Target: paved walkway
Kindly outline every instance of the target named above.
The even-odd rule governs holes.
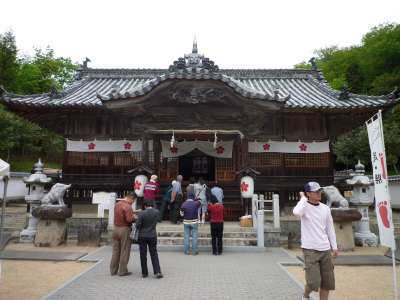
[[[180,252],[159,252],[161,268],[165,277],[161,279],[156,279],[151,276],[142,279],[140,268],[139,255],[136,249],[132,251],[128,269],[134,273],[129,277],[109,276],[109,263],[112,249],[106,245],[85,259],[90,260],[100,260],[97,264],[89,270],[49,295],[46,299],[71,299],[76,300],[83,299],[87,300],[92,299],[130,299],[153,300],[157,299],[170,300],[193,299],[197,300],[250,299],[255,300],[264,299],[285,300],[301,298],[302,289],[300,285],[292,279],[279,263],[295,264],[299,262],[280,248],[270,248],[264,252],[226,252],[220,256],[216,256],[203,252],[196,256],[187,256]],[[152,269],[150,258],[148,259],[150,273]]]

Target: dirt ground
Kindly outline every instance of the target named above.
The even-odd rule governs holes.
[[[331,292],[329,299],[332,300],[380,300],[393,299],[393,287],[392,266],[336,266],[335,269],[336,291]],[[352,252],[341,252],[340,255],[383,255],[387,248],[383,247],[363,247],[356,247],[356,250]],[[305,279],[304,272],[302,267],[285,267],[297,280],[303,284],[305,283]],[[297,249],[288,251],[295,255],[301,255],[301,249]],[[400,280],[398,271],[399,267],[396,268],[398,285],[400,288]],[[317,293],[313,293],[315,299],[319,299]]]
[[[94,263],[78,262],[33,261],[10,260],[1,260],[0,297],[1,300],[12,300],[10,299],[21,300],[27,299],[31,300],[40,299],[48,294],[69,280],[91,267]],[[93,247],[81,247],[71,244],[51,248],[45,247],[38,247],[28,244],[24,244],[10,243],[5,250],[45,251],[83,252],[89,253],[94,251],[99,248]]]

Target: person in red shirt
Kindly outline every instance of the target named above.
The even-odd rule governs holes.
[[[131,272],[128,272],[127,267],[129,261],[131,246],[130,234],[131,228],[132,223],[136,220],[136,216],[132,208],[132,205],[136,199],[136,196],[133,194],[128,194],[121,200],[115,205],[114,212],[114,227],[112,237],[112,256],[110,266],[110,272],[112,276],[118,273],[120,277],[121,276],[126,276],[131,274]]]
[[[154,175],[151,175],[150,181],[145,184],[144,189],[144,201],[152,201],[153,203],[153,207],[155,207],[155,203],[156,199],[157,198],[159,193],[159,189],[158,176],[153,174]]]
[[[212,243],[212,249],[213,255],[221,255],[223,250],[223,239],[222,241],[223,235],[224,213],[224,208],[223,204],[218,202],[217,198],[213,194],[211,197],[211,202],[208,206],[208,213],[210,217],[210,223]]]

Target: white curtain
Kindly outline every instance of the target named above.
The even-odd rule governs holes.
[[[316,142],[304,142],[300,141],[296,142],[276,141],[272,141],[260,142],[256,141],[248,143],[248,152],[259,153],[269,152],[288,153],[325,153],[330,152],[329,145],[329,139],[328,141]]]
[[[220,158],[232,158],[233,141],[219,141],[216,148],[213,147],[213,142],[205,141],[198,141],[200,140],[191,141],[175,142],[173,148],[171,148],[170,141],[165,141],[161,140],[162,149],[162,153],[163,157],[168,158],[177,157],[185,155],[195,149],[198,149],[205,154],[213,157]]]
[[[75,141],[67,139],[67,147],[66,151],[75,152],[138,152],[142,151],[142,140],[103,140]]]

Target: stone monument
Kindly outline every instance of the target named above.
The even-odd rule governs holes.
[[[356,245],[363,246],[378,246],[378,239],[376,235],[370,231],[369,224],[369,216],[368,209],[371,204],[373,204],[374,198],[374,192],[371,187],[373,183],[368,177],[364,175],[365,171],[365,167],[359,161],[355,167],[355,173],[351,174],[352,178],[345,181],[350,186],[353,188],[350,199],[350,203],[355,206],[362,216],[361,220],[356,223],[356,227],[355,238]]]
[[[323,188],[323,194],[327,201],[327,205],[331,208],[331,212],[334,223],[338,249],[342,251],[350,251],[354,250],[355,245],[354,240],[352,222],[357,221],[361,219],[361,214],[355,209],[349,208],[349,204],[347,200],[343,197],[338,189],[334,186],[327,186]]]
[[[28,227],[20,233],[20,242],[25,243],[31,243],[34,241],[37,229],[38,220],[39,219],[32,215],[33,210],[41,204],[41,200],[45,194],[45,185],[51,182],[51,178],[49,178],[43,173],[43,169],[44,165],[39,158],[37,163],[34,164],[34,173],[28,177],[23,179],[29,188],[28,193],[25,197],[25,201],[28,203],[29,207],[28,223]]]
[[[60,183],[56,183],[46,195],[42,198],[40,206],[34,208],[32,212],[33,217],[39,218],[36,235],[34,242],[35,246],[57,246],[65,242],[67,238],[67,232],[66,219],[72,216],[72,210],[66,206],[63,200],[64,195],[71,185],[67,185]]]

